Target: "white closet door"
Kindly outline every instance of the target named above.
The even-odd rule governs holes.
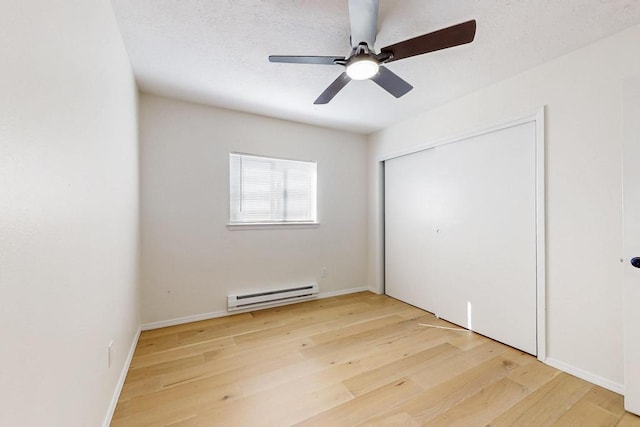
[[[428,289],[427,285],[435,282],[435,255],[434,228],[438,218],[438,213],[436,189],[437,175],[434,149],[430,149],[385,162],[385,237],[385,292],[393,297],[432,312],[436,309],[437,296],[434,288]]]
[[[531,122],[499,130],[429,150],[428,163],[422,163],[423,153],[416,153],[385,162],[385,193],[385,246],[386,285],[389,295],[431,311],[443,318],[530,353],[536,355],[536,255],[535,124]],[[420,248],[420,262],[413,260],[409,269],[407,260],[416,257],[411,251]],[[426,187],[429,201],[416,206],[414,199],[421,200]],[[417,210],[403,208],[411,203]]]

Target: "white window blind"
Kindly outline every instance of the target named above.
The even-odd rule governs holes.
[[[234,153],[230,153],[230,224],[255,223],[283,223],[316,222],[316,162],[289,160]]]

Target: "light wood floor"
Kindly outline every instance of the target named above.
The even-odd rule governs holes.
[[[473,333],[430,328],[418,324],[452,326],[428,313],[393,299],[365,292],[144,332],[141,336],[111,426],[286,426],[290,425],[339,426],[367,425],[408,426],[420,425],[441,426],[513,426],[640,426],[640,418],[625,412],[621,396],[544,365],[531,356]]]

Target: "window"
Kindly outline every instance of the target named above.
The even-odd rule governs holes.
[[[313,223],[317,222],[316,207],[316,162],[289,160],[234,153],[230,153],[230,224],[283,223]]]

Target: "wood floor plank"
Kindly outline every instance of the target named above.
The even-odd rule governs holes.
[[[363,427],[419,427],[420,424],[412,418],[409,414],[405,413],[395,413],[393,414],[374,418],[357,425]]]
[[[310,415],[316,414],[335,407],[352,398],[351,394],[340,384],[335,384],[311,393],[293,393],[284,397],[272,394],[254,399],[247,399],[239,402],[228,409],[217,409],[203,412],[196,417],[199,426],[210,426],[214,425],[225,426],[287,426],[294,425]]]
[[[221,325],[239,322],[243,322],[253,318],[253,314],[248,312],[244,313],[210,319],[194,322],[172,326],[155,329],[141,332],[140,341],[143,341],[149,339],[153,339],[167,335],[174,335],[180,332],[206,327],[217,327]]]
[[[400,311],[395,307],[372,306],[368,304],[361,303],[359,304],[350,304],[348,311],[341,310],[341,307],[331,307],[327,312],[304,316],[296,316],[286,320],[282,326],[273,328],[266,331],[257,331],[239,336],[235,340],[238,345],[249,341],[253,345],[266,341],[289,339],[300,337],[314,337],[314,342],[319,343],[323,342],[322,337],[326,335],[329,342],[331,337],[341,335],[346,336],[353,331],[361,330],[373,320],[380,319],[393,315],[402,317]]]
[[[481,335],[469,332],[457,332],[455,336],[451,338],[449,342],[454,346],[462,350],[468,350],[482,344],[486,343],[489,339]]]
[[[361,358],[360,362],[369,369],[375,369],[393,362],[399,360],[412,356],[423,351],[446,343],[450,344],[449,340],[450,336],[445,331],[439,330],[420,330],[415,332],[410,331],[405,334],[388,339],[375,345],[376,351],[367,356]]]
[[[136,354],[142,356],[148,355],[169,350],[180,347],[201,343],[207,341],[215,341],[223,338],[239,336],[243,334],[254,332],[260,330],[264,330],[283,325],[283,320],[263,320],[251,318],[244,322],[226,323],[219,326],[204,326],[200,325],[192,330],[184,331],[169,335],[164,335],[150,339],[141,339],[136,348]]]
[[[507,378],[501,380],[492,384],[433,419],[429,420],[428,424],[435,427],[442,426],[473,426],[486,425],[487,423],[522,399],[526,395],[527,391],[523,386],[512,381]]]
[[[222,339],[207,341],[193,345],[177,347],[160,352],[144,355],[138,353],[134,354],[130,367],[131,370],[168,362],[172,362],[176,360],[193,356],[202,355],[203,353],[218,350],[222,348],[231,347],[236,345],[233,337],[227,337]]]
[[[373,347],[377,344],[384,341],[389,335],[401,333],[409,327],[406,322],[415,323],[405,320],[401,316],[392,315],[356,325],[348,336],[342,336],[334,340],[322,342],[302,351],[304,357],[321,359],[326,358],[332,358],[337,355],[344,355],[346,352],[354,355],[364,352],[368,353],[374,350]],[[315,336],[311,338],[315,341]]]
[[[555,426],[560,427],[585,426],[602,426],[602,427],[615,425],[621,417],[621,415],[615,415],[596,405],[583,400],[580,400],[558,418],[554,423]]]
[[[622,396],[573,377],[541,363],[525,353],[471,332],[432,328],[419,325],[454,326],[424,311],[383,295],[363,292],[142,332],[111,425],[131,427],[144,426],[203,427],[216,426],[365,425],[369,426],[464,425],[513,425],[640,426],[640,418],[624,412]]]
[[[428,424],[430,420],[438,416],[468,398],[483,390],[494,383],[504,378],[518,366],[508,359],[502,356],[498,356],[471,369],[461,372],[450,380],[428,389],[398,407],[396,412],[404,412],[410,414],[419,424]]]
[[[434,362],[434,360],[442,360],[450,357],[457,350],[447,342],[437,346],[399,360],[397,360],[375,369],[367,371],[346,381],[345,386],[356,396],[363,395],[372,391],[381,386],[423,370],[425,366]]]
[[[617,425],[617,427],[640,427],[640,417],[630,413],[625,413],[622,417]]]
[[[221,425],[290,425],[295,422],[299,422],[318,413],[329,409],[353,398],[352,394],[343,385],[342,381],[362,372],[364,368],[353,362],[348,362],[319,370],[312,374],[296,378],[271,387],[267,387],[259,392],[240,396],[229,401],[225,408],[218,407],[201,413],[197,419],[215,421]],[[268,408],[265,414],[261,414],[257,408]],[[278,414],[277,410],[283,411]]]
[[[353,337],[358,338],[370,331],[375,331],[376,333],[382,328],[386,326],[398,324],[406,320],[397,314],[392,313],[379,317],[343,327],[338,328],[324,333],[316,334],[311,337],[318,347],[324,344],[329,344],[333,346],[342,345],[342,343],[351,341]]]
[[[561,373],[546,384],[525,398],[512,408],[501,415],[491,422],[491,426],[510,426],[515,425],[532,426],[551,425],[567,411],[594,386],[587,382],[567,374]]]
[[[509,378],[514,381],[526,387],[531,391],[534,391],[550,381],[561,372],[538,361],[534,361],[534,362],[521,366],[512,372]]]
[[[316,426],[320,427],[329,426],[353,426],[374,417],[390,408],[394,407],[422,391],[422,388],[407,378],[402,378],[391,383],[387,384],[361,396],[357,401],[352,399],[335,407],[314,416],[298,424],[300,426]]]
[[[145,411],[163,403],[168,403],[175,399],[197,395],[202,390],[214,391],[223,390],[232,390],[232,392],[224,392],[225,396],[246,394],[242,387],[243,380],[256,376],[263,372],[268,372],[283,366],[293,365],[304,360],[298,352],[284,352],[279,358],[265,358],[253,364],[238,365],[231,369],[217,367],[215,361],[207,365],[201,365],[198,370],[177,371],[161,376],[162,387],[154,392],[133,397],[131,406],[128,410],[124,410],[117,416],[124,417],[129,416],[137,411]]]
[[[163,375],[175,372],[192,367],[196,367],[200,366],[205,362],[204,353],[201,353],[186,357],[177,358],[163,362],[138,368],[130,369],[127,375],[127,379],[129,383],[136,383],[140,381],[145,381],[151,378],[159,378]]]
[[[620,418],[625,413],[624,406],[624,400],[623,396],[600,387],[593,387],[583,399],[588,402],[598,406],[619,417]]]
[[[485,343],[466,351],[455,352],[451,357],[444,359],[425,367],[424,369],[412,376],[412,379],[426,389],[430,388],[449,380],[457,376],[461,373],[467,370],[475,367],[507,351],[507,347],[499,343],[492,341],[488,341]]]

